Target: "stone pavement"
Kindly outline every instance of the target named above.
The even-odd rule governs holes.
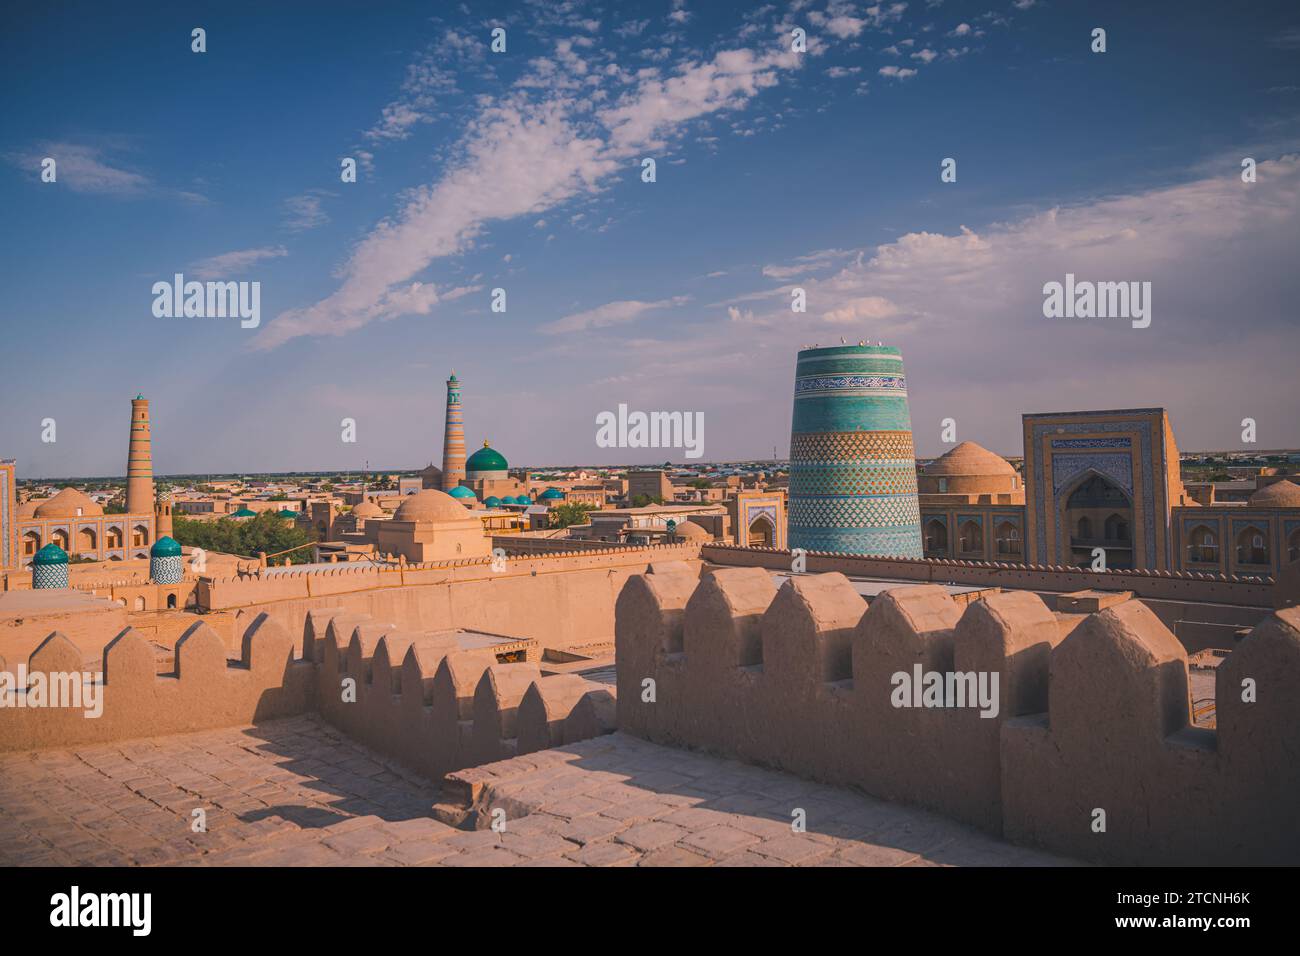
[[[270,865],[625,866],[686,865],[1059,865],[1071,862],[1007,844],[937,816],[739,762],[661,746],[619,734],[459,772],[448,783],[446,794],[472,797],[482,825],[503,818],[504,830],[459,830],[434,818],[431,808],[442,798],[437,787],[376,755],[312,716],[237,728],[60,751],[0,755],[0,865]],[[192,832],[194,809],[205,810],[207,832]],[[808,833],[795,833],[790,825],[797,809],[806,817]]]

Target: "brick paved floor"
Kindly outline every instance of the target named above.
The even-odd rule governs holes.
[[[458,776],[476,786],[485,823],[497,810],[505,830],[460,831],[430,816],[439,791],[313,718],[303,717],[260,725],[62,751],[0,755],[0,865],[621,865],[1052,865],[1070,862],[1012,846],[936,816],[733,761],[667,748],[618,734],[461,772]],[[795,833],[790,825],[795,808],[805,811],[808,832]],[[206,811],[206,833],[191,830],[195,808]]]

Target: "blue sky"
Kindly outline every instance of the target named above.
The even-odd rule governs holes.
[[[297,4],[57,4],[23,8],[0,40],[0,205],[5,209],[0,455],[18,458],[20,475],[110,474],[124,470],[129,399],[141,390],[152,399],[158,472],[419,467],[440,456],[445,376],[463,378],[468,441],[492,440],[515,464],[683,460],[682,452],[598,449],[594,416],[624,403],[634,409],[704,412],[706,460],[786,455],[795,351],[803,344],[880,339],[904,350],[918,454],[940,454],[941,419],[956,418],[958,436],[1018,455],[1021,412],[1165,405],[1182,448],[1239,448],[1242,418],[1257,420],[1260,447],[1299,446],[1295,261],[1300,231],[1300,15],[1294,3],[1251,4],[1249,15],[1206,3],[925,2],[652,3]],[[1044,319],[1041,286],[1069,272],[1094,281],[1152,281],[1153,324]],[[261,327],[244,330],[236,319],[154,318],[151,286],[174,275],[261,282]],[[361,165],[357,183],[340,182],[339,161],[350,155]],[[57,159],[58,183],[40,182],[40,160]],[[957,159],[957,182],[940,183],[940,160]],[[340,441],[342,417],[357,419],[357,443]],[[793,286],[807,290],[807,313],[790,312]],[[1092,28],[1107,29],[1107,52],[1089,51]],[[1258,181],[1241,183],[1242,157],[1258,161]],[[207,30],[207,53],[191,53],[192,28]],[[491,289],[506,289],[507,312],[490,312]],[[492,28],[506,30],[506,53],[488,50]],[[59,423],[56,443],[40,442],[42,419]],[[791,52],[791,28],[807,31],[807,52]],[[657,182],[641,182],[642,158],[657,160]]]

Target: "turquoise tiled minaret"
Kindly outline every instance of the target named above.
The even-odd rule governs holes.
[[[915,558],[923,557],[914,450],[901,352],[892,347],[860,345],[805,349],[797,357],[790,459],[788,530],[789,547],[810,550]]]

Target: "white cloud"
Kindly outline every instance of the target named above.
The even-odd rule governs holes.
[[[938,58],[939,54],[932,50],[927,48],[910,55],[913,59],[917,59],[927,64]]]
[[[891,65],[887,65],[878,71],[879,75],[889,78],[906,79],[914,76],[918,73],[915,69],[903,68]]]
[[[291,232],[306,231],[323,225],[329,222],[330,218],[323,208],[323,199],[330,194],[320,191],[313,191],[287,198],[283,203],[283,226]]]
[[[961,23],[948,34],[948,36],[955,37],[960,37],[970,35],[973,31],[971,26],[966,22]]]
[[[690,300],[680,296],[656,301],[646,301],[628,300],[611,302],[592,309],[572,314],[542,326],[541,331],[548,334],[567,333],[630,323],[649,311],[678,307]]]
[[[796,258],[792,263],[785,265],[765,265],[761,273],[766,277],[781,281],[827,268],[855,254],[854,252],[836,249],[824,249]]]
[[[761,91],[777,84],[779,73],[802,66],[803,57],[782,48],[756,52],[745,48],[721,51],[708,60],[686,60],[667,78],[652,70],[642,75],[608,106],[597,106],[568,87],[573,75],[552,70],[553,62],[542,58],[516,88],[473,118],[458,149],[459,156],[436,183],[410,191],[394,216],[380,223],[358,245],[340,271],[343,283],[334,293],[312,305],[283,312],[264,326],[252,346],[270,349],[301,335],[342,333],[394,315],[405,299],[388,291],[412,280],[434,261],[463,252],[490,223],[544,212],[578,195],[596,193],[615,172],[627,172],[630,162],[644,150],[661,148],[690,121],[722,111],[742,108]]]
[[[267,246],[224,253],[201,260],[190,265],[188,270],[201,280],[218,279],[245,273],[251,267],[261,261],[287,256],[289,252],[282,246]]]
[[[109,150],[98,146],[66,142],[42,142],[22,152],[7,154],[8,161],[37,179],[41,176],[43,159],[49,158],[55,161],[56,184],[78,193],[133,199],[154,196],[167,196],[197,203],[207,203],[206,197],[193,191],[168,189],[160,186],[146,175],[123,167],[108,157]]]

